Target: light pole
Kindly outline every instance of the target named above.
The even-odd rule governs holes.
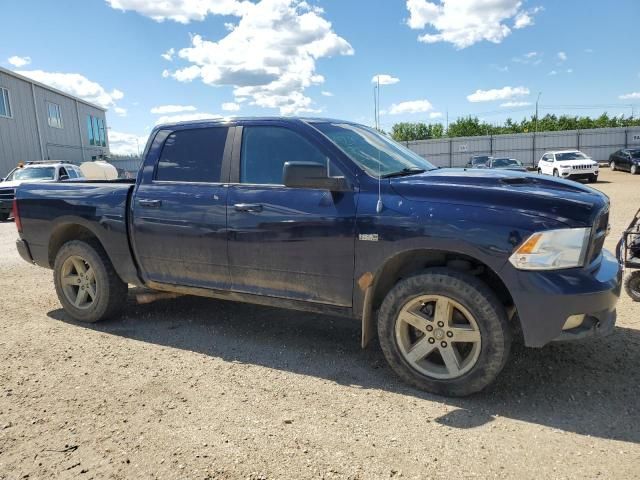
[[[538,126],[538,110],[539,100],[542,92],[538,92],[538,93],[535,105],[535,123],[533,139],[532,161],[532,165],[535,166],[536,146],[536,138]]]

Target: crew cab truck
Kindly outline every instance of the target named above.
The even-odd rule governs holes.
[[[338,120],[286,118],[249,118],[161,125],[152,131],[136,181],[83,181],[19,186],[15,208],[19,252],[25,260],[53,270],[57,297],[68,314],[79,321],[94,322],[116,315],[124,306],[128,283],[159,291],[198,295],[350,317],[361,321],[363,347],[376,335],[388,362],[402,379],[423,390],[456,397],[480,391],[495,379],[507,360],[514,331],[521,329],[526,346],[541,347],[555,340],[570,340],[609,333],[614,326],[622,272],[616,259],[602,248],[608,226],[609,202],[605,195],[575,182],[504,170],[441,169],[369,127]]]

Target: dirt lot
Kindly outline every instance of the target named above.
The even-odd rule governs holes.
[[[19,258],[13,245],[16,235],[12,222],[0,225],[0,479],[41,478],[354,478],[638,478],[640,471],[640,306],[622,294],[616,332],[604,340],[530,350],[515,345],[511,361],[491,389],[468,399],[452,400],[418,392],[399,382],[387,366],[378,348],[359,349],[359,324],[347,320],[190,297],[138,307],[132,303],[125,318],[93,326],[74,323],[62,312],[55,295],[50,271],[28,265]],[[612,233],[606,246],[611,250],[633,212],[640,207],[640,178],[625,173],[604,171],[597,187],[612,197]]]

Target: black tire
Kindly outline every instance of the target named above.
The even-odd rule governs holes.
[[[539,175],[542,174],[542,171],[539,167],[537,171],[537,172]]]
[[[624,285],[625,289],[628,295],[636,302],[640,302],[640,271],[634,271],[625,278]]]
[[[616,166],[615,161],[611,160],[613,161],[610,161],[609,166],[611,171],[616,171]]]
[[[493,382],[504,366],[509,355],[512,338],[512,332],[508,322],[506,311],[496,296],[485,283],[473,276],[445,268],[430,268],[419,274],[400,281],[393,287],[384,300],[380,309],[378,319],[378,332],[380,345],[385,356],[392,369],[406,382],[422,390],[446,396],[466,396],[480,391]],[[396,339],[395,328],[399,312],[409,300],[426,294],[444,296],[452,299],[466,308],[473,316],[479,328],[481,337],[481,346],[479,355],[473,367],[461,376],[445,380],[427,376],[410,365],[401,352]]]
[[[591,175],[593,176],[590,176],[588,180],[590,184],[591,183],[597,183],[598,177],[595,175]]]
[[[555,177],[559,177],[559,173],[557,169],[554,169],[553,172],[553,176]]]
[[[638,165],[634,164],[630,166],[630,173],[633,175],[637,174],[640,169],[638,169]]]
[[[116,273],[106,253],[99,243],[94,241],[87,242],[76,240],[64,244],[57,253],[54,265],[54,281],[57,295],[61,304],[67,313],[76,320],[89,323],[94,323],[115,316],[120,313],[126,304],[128,285],[122,281]],[[64,262],[71,257],[80,257],[94,270],[96,298],[88,308],[79,308],[70,302],[63,290],[62,273]]]
[[[0,222],[4,222],[8,220],[10,215],[10,213],[8,212],[0,212]]]

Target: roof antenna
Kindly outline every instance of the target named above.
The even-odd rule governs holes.
[[[379,98],[380,90],[379,75],[376,77],[377,81],[376,87],[374,87],[374,95],[375,117],[376,130],[379,135]],[[376,205],[376,211],[379,215],[383,209],[383,205],[381,195],[381,162],[380,149],[378,149],[378,199]]]

